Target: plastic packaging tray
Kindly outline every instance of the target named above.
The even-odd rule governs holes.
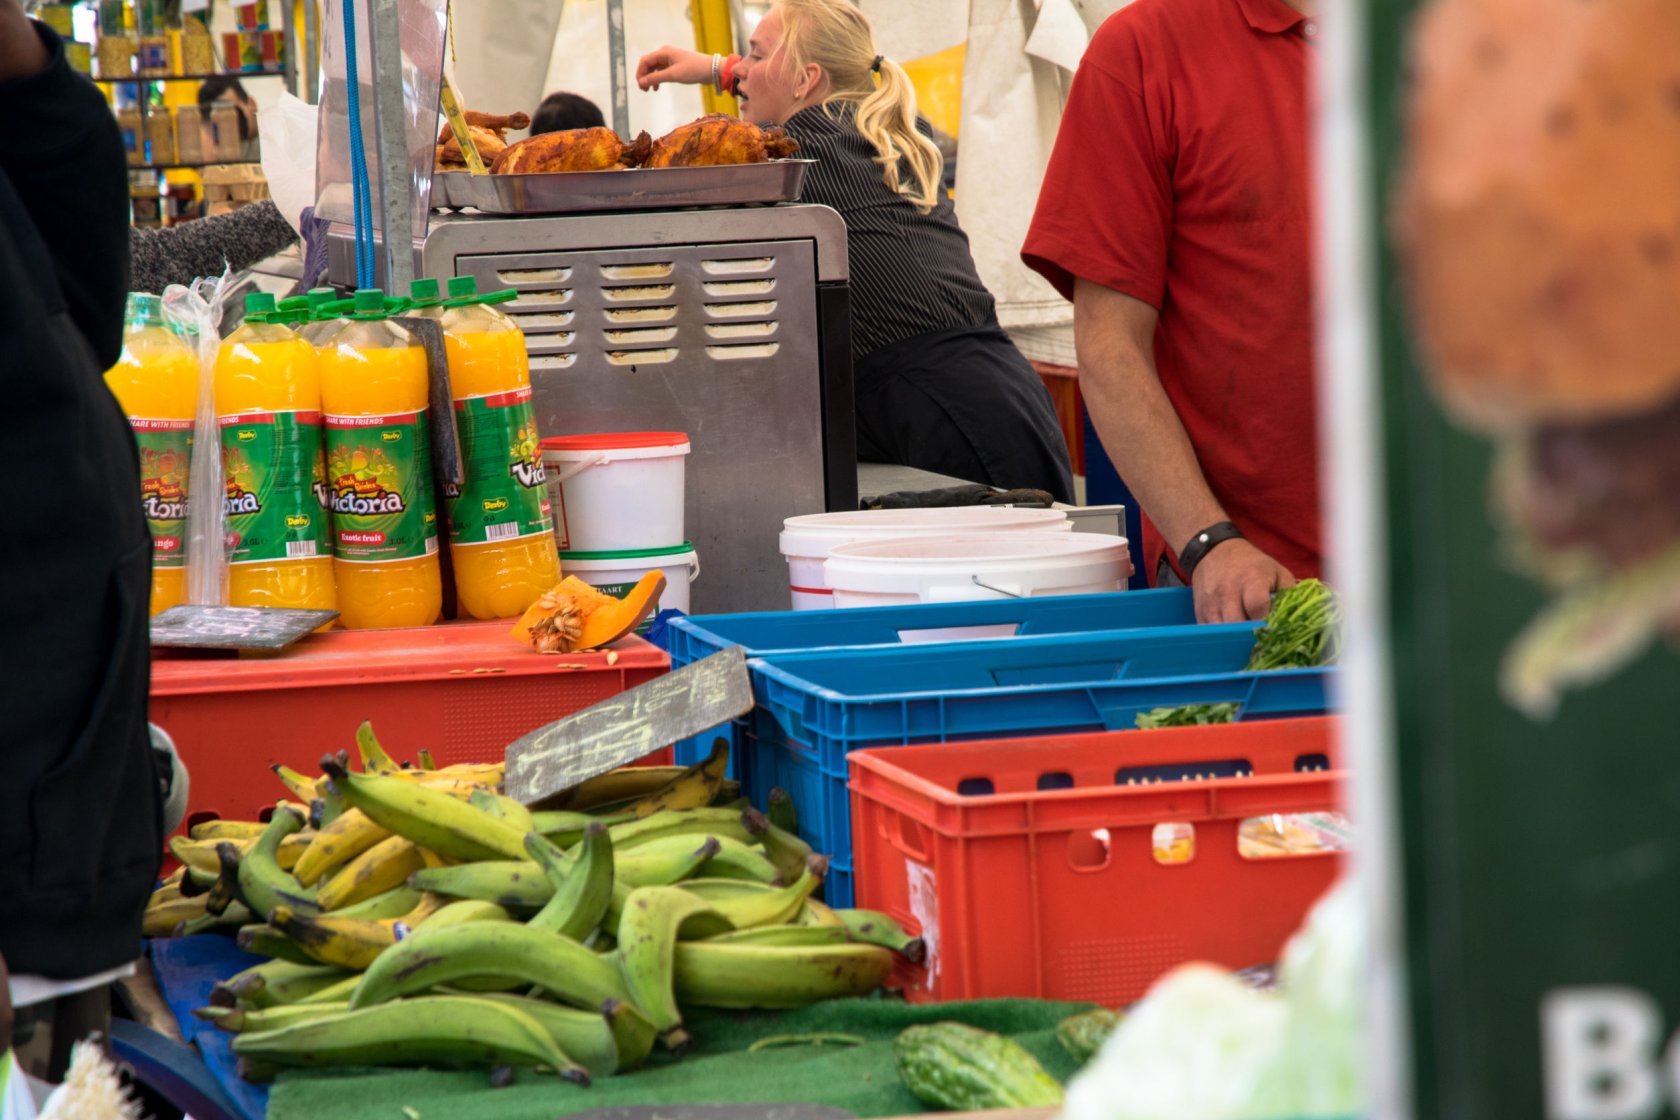
[[[429,748],[437,764],[500,760],[508,743],[528,732],[667,672],[668,656],[637,637],[615,643],[611,665],[606,651],[555,656],[538,654],[509,639],[506,621],[441,624],[433,627],[315,634],[279,654],[259,657],[157,656],[152,665],[150,719],[171,735],[190,774],[189,820],[206,815],[251,819],[286,794],[267,769],[277,762],[314,775],[323,753],[354,748],[354,732],[362,720],[370,720],[383,745],[400,761],[412,761],[421,747]]]
[[[835,905],[848,905],[853,896],[851,825],[846,789],[848,753],[859,748],[1033,735],[1134,729],[1137,715],[1155,708],[1208,703],[1237,703],[1240,720],[1315,715],[1326,712],[1332,668],[1246,673],[1256,624],[1232,624],[955,643],[925,650],[914,647],[789,655],[749,660],[749,668],[763,677],[767,696],[752,718],[741,780],[748,795],[759,805],[775,785],[792,792],[799,810],[801,836],[834,859],[824,896]]]
[[[1335,809],[1345,776],[1337,767],[1334,719],[1320,718],[855,752],[851,757],[851,788],[856,836],[857,904],[889,913],[928,941],[928,966],[900,972],[899,979],[912,1001],[1015,997],[1095,1001],[1114,1008],[1136,1000],[1164,971],[1189,960],[1205,960],[1234,969],[1275,962],[1286,940],[1338,875],[1343,857],[1332,850],[1254,858],[1238,849],[1243,820]],[[1162,862],[1156,851],[1156,825],[1194,830],[1187,862]]]

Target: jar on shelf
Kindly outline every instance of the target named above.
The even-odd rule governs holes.
[[[46,3],[41,5],[36,14],[43,23],[54,31],[62,38],[68,40],[74,36],[73,19],[73,5],[66,3]]]
[[[264,30],[260,34],[261,67],[269,71],[278,71],[283,69],[285,41],[283,33],[275,30]]]
[[[128,30],[128,9],[127,0],[98,0],[98,29],[101,36],[126,34]]]
[[[131,220],[133,225],[145,228],[157,228],[162,226],[162,201],[155,186],[148,191],[131,187]]]
[[[204,139],[205,125],[202,113],[196,105],[178,106],[173,110],[177,161],[184,164],[207,162],[209,154]]]
[[[232,104],[216,103],[210,112],[210,123],[213,140],[213,150],[206,152],[206,158],[214,160],[238,160],[243,158],[244,147],[240,131],[240,111]]]
[[[171,114],[165,109],[160,107],[148,113],[146,120],[146,132],[149,151],[150,162],[154,164],[173,164],[178,162],[176,150],[175,133]]]
[[[145,156],[145,142],[141,113],[136,106],[116,109],[115,114],[129,165],[142,166],[146,163]]]
[[[182,38],[182,69],[185,74],[210,74],[216,70],[212,38],[204,23],[195,16],[186,16],[183,21]]]
[[[125,32],[101,33],[97,47],[99,77],[109,79],[127,78],[133,76],[136,50],[135,38]]]
[[[163,0],[139,0],[138,33],[138,70],[142,76],[169,76],[172,72],[168,29],[163,6]]]

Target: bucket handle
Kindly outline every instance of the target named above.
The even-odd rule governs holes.
[[[552,478],[556,484],[560,484],[580,473],[585,469],[608,462],[610,458],[604,453],[600,453],[591,458],[585,458],[569,462],[563,467],[552,472]]]
[[[928,603],[943,603],[974,600],[975,596],[972,589],[978,586],[994,594],[982,598],[1025,598],[1028,592],[1019,584],[998,584],[984,583],[977,577],[973,577],[971,582],[963,584],[943,584],[926,588],[922,594],[922,601]]]
[[[692,555],[694,556],[690,565],[690,572],[688,582],[692,583],[699,578],[701,570],[699,555],[697,551]]]

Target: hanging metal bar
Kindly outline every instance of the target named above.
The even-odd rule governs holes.
[[[624,11],[623,0],[607,0],[608,32],[611,70],[612,114],[613,129],[621,136],[629,136],[627,53],[625,34]]]
[[[414,277],[414,258],[410,175],[400,33],[401,26],[399,0],[368,0],[371,18],[369,32],[372,49],[376,144],[378,156],[385,291],[404,295]]]

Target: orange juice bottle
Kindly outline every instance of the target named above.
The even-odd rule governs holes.
[[[160,297],[137,293],[128,296],[123,348],[118,362],[105,375],[106,382],[130,420],[139,451],[142,501],[153,543],[150,613],[154,614],[185,601],[185,537],[190,456],[200,366],[194,350],[164,323]]]
[[[449,308],[442,319],[453,403],[462,457],[463,486],[444,494],[450,529],[451,558],[461,614],[484,619],[517,616],[559,580],[559,562],[533,407],[525,338],[515,322],[490,304],[518,297],[512,290],[481,297],[471,276],[448,281]]]
[[[437,621],[441,611],[441,582],[428,427],[428,367],[424,348],[404,328],[388,320],[384,295],[379,289],[357,290],[350,321],[319,351],[328,479],[334,530],[334,569],[342,625],[351,629],[423,626]]]
[[[322,406],[318,365],[314,349],[284,325],[267,321],[276,308],[272,294],[256,293],[247,296],[245,323],[222,343],[215,363],[214,394],[222,441],[230,605],[336,609],[322,446]]]

